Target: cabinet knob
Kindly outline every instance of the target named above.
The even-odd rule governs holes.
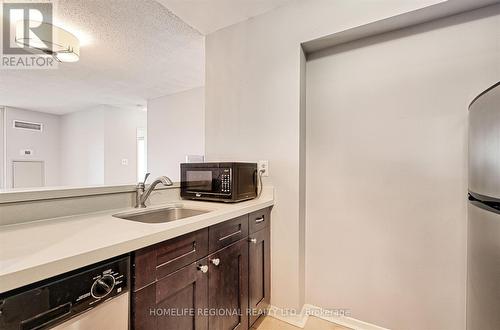
[[[215,264],[213,265],[218,266],[220,263],[220,259],[218,258],[213,259],[211,260],[212,264]]]
[[[198,267],[198,271],[199,270],[203,273],[207,273],[209,268],[208,265],[199,265]]]
[[[250,237],[249,242],[255,244],[257,243],[257,239],[255,238],[251,238]]]

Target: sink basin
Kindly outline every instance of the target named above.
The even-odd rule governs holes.
[[[177,220],[207,213],[210,211],[196,209],[192,209],[181,207],[167,207],[169,208],[146,210],[139,212],[132,212],[112,215],[117,218],[140,222],[147,223],[163,223]]]

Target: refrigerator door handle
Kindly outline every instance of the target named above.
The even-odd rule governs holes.
[[[479,207],[485,210],[499,214],[500,214],[500,200],[490,199],[486,197],[478,195],[473,193],[469,193],[468,196],[469,201],[474,205]]]

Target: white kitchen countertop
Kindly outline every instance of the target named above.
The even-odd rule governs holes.
[[[148,210],[181,204],[186,207],[197,209],[209,210],[210,212],[196,216],[165,223],[150,224],[115,218],[113,214],[130,211],[141,211],[133,208],[106,211],[82,215],[43,220],[0,227],[0,293],[4,292],[104,260],[117,256],[160,242],[273,205],[274,201],[273,189],[264,189],[261,198],[239,203],[232,204],[190,201],[184,200],[148,207]]]

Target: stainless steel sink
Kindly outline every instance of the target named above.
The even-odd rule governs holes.
[[[181,207],[167,207],[169,208],[158,209],[146,210],[139,212],[134,212],[122,213],[113,215],[114,217],[128,220],[146,223],[163,223],[177,220],[194,216],[199,215],[210,212],[206,210],[192,209]]]

